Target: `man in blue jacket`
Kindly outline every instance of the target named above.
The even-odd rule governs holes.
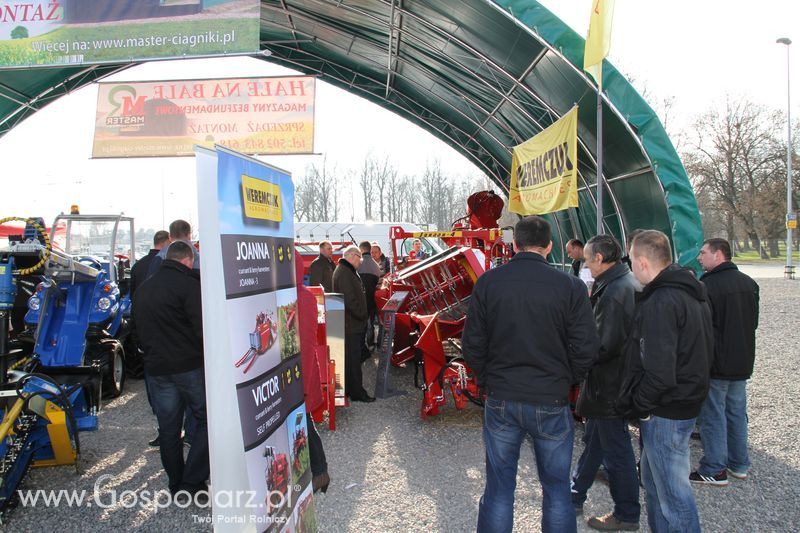
[[[698,469],[690,475],[690,481],[696,484],[723,486],[728,485],[728,475],[738,479],[746,479],[750,465],[747,443],[748,436],[746,398],[746,383],[753,373],[755,354],[755,332],[758,325],[759,309],[759,285],[748,276],[741,272],[731,260],[731,249],[727,240],[716,238],[705,240],[698,259],[706,272],[701,278],[707,289],[712,308],[714,333],[714,362],[712,367],[709,393],[698,420],[704,453]]]
[[[517,253],[509,263],[486,272],[478,279],[472,294],[462,339],[463,356],[475,372],[478,384],[487,393],[483,434],[486,451],[486,488],[479,504],[478,532],[511,532],[513,524],[513,504],[520,447],[527,434],[532,438],[543,496],[542,509],[542,531],[567,533],[576,531],[576,517],[570,494],[570,471],[574,431],[568,400],[569,387],[582,379],[597,357],[598,340],[586,287],[579,279],[554,268],[545,260],[552,250],[551,229],[547,220],[537,216],[530,216],[518,221],[514,231],[514,247]]]

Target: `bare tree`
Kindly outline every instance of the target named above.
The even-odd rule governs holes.
[[[364,205],[364,215],[366,220],[373,220],[373,215],[372,211],[375,198],[375,161],[370,153],[363,162],[359,175],[358,182],[361,189]]]
[[[700,116],[695,125],[696,136],[684,158],[687,170],[693,178],[699,196],[706,198],[709,206],[723,211],[729,240],[735,241],[734,221],[740,222],[752,245],[766,257],[761,241],[780,231],[781,219],[776,214],[774,203],[768,196],[774,196],[776,181],[785,176],[785,169],[781,172],[781,145],[775,125],[780,123],[780,114],[743,100],[734,102],[728,100],[723,110],[714,109]]]
[[[305,176],[298,181],[295,192],[295,215],[299,221],[331,221],[338,219],[340,207],[340,185],[341,181],[337,175],[336,165],[328,165],[327,158],[324,158],[321,165],[313,163],[306,168]]]

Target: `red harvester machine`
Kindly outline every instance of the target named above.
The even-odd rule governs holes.
[[[288,462],[285,454],[276,453],[274,446],[266,446],[263,454],[267,461],[267,467],[265,471],[267,486],[267,496],[266,501],[268,512],[270,515],[276,507],[285,505],[289,479]]]
[[[307,445],[307,439],[305,427],[302,426],[302,419],[305,415],[303,413],[299,413],[296,417],[295,425],[296,429],[293,436],[293,468],[298,472],[300,472],[302,467],[300,459],[300,455]]]
[[[259,356],[265,353],[274,344],[276,337],[276,325],[273,319],[262,312],[257,315],[255,330],[250,334],[250,349],[234,364],[238,368],[246,364],[243,373],[247,373],[252,367]],[[287,319],[287,323],[294,318],[294,313]]]
[[[482,404],[482,395],[476,383],[474,373],[461,356],[460,340],[473,287],[479,277],[490,268],[507,261],[510,256],[510,247],[502,239],[502,232],[498,225],[504,202],[499,196],[489,191],[474,193],[468,200],[467,215],[455,222],[451,231],[433,232],[407,232],[399,227],[392,227],[390,235],[395,263],[399,268],[395,273],[387,277],[376,294],[376,303],[382,311],[385,335],[393,331],[393,339],[384,339],[384,346],[391,342],[391,363],[398,367],[413,361],[415,365],[415,385],[423,391],[421,417],[434,416],[446,402],[444,390],[450,388],[456,409],[463,409],[469,400]],[[401,260],[402,240],[422,237],[441,238],[450,249],[423,260]],[[389,310],[395,315],[393,327],[386,327]]]

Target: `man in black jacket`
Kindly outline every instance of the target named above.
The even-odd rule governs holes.
[[[601,464],[605,465],[614,506],[613,511],[601,517],[593,517],[588,520],[589,527],[600,530],[639,530],[639,486],[635,458],[626,420],[614,409],[621,382],[621,374],[625,359],[624,347],[630,331],[634,313],[637,283],[628,266],[621,262],[622,248],[613,236],[601,235],[589,239],[584,249],[586,265],[595,280],[590,298],[600,339],[599,358],[581,385],[577,406],[578,414],[587,418],[583,438],[585,446],[576,468],[572,485],[572,498],[577,510],[581,508]]]
[[[160,230],[155,232],[153,239],[153,247],[146,256],[136,262],[131,270],[130,277],[130,296],[132,303],[134,300],[136,290],[147,278],[150,264],[164,246],[169,244],[170,240],[168,231]],[[138,369],[140,365],[138,359],[141,348],[135,323],[135,316],[131,323],[131,337],[136,354],[126,352],[126,365],[129,370],[134,363]],[[151,398],[150,386],[145,382],[148,401],[155,412]],[[157,435],[156,437],[147,443],[151,446],[159,446],[160,441]]]
[[[585,285],[579,279],[553,268],[546,260],[552,249],[551,230],[547,221],[536,215],[519,220],[514,231],[514,247],[517,253],[509,263],[486,272],[478,279],[472,294],[462,338],[463,356],[475,372],[478,383],[487,394],[483,434],[486,451],[486,487],[479,506],[478,531],[507,532],[512,531],[514,495],[520,446],[526,435],[531,435],[543,494],[542,529],[546,532],[576,532],[576,520],[570,494],[570,470],[574,430],[567,399],[570,385],[582,379],[597,357],[597,335]]]
[[[713,333],[710,307],[704,285],[696,279],[692,271],[672,263],[673,254],[667,236],[656,230],[647,230],[636,236],[630,249],[634,276],[645,286],[639,299],[629,342],[626,346],[626,365],[618,406],[622,413],[639,417],[643,448],[640,465],[642,482],[645,487],[649,527],[655,532],[679,531],[689,533],[700,533],[699,519],[692,489],[687,474],[690,457],[689,438],[708,391],[709,373],[713,355]]]
[[[201,292],[199,278],[192,270],[194,259],[193,247],[182,241],[174,241],[158,271],[137,290],[133,310],[144,352],[144,365],[159,426],[160,454],[169,482],[169,488],[174,494],[182,490],[193,494],[206,489],[206,481],[209,477],[209,466],[203,356]],[[192,444],[185,462],[180,434],[183,421],[184,409],[190,408],[195,422]]]
[[[335,269],[335,265],[332,259],[333,250],[332,245],[329,241],[322,241],[319,246],[319,256],[313,261],[309,267],[309,286],[322,286],[325,292],[334,293],[332,279],[333,273]]]
[[[364,286],[357,271],[362,262],[362,254],[358,246],[352,245],[343,250],[343,256],[340,260],[332,276],[333,292],[343,293],[345,306],[345,391],[352,401],[371,402],[375,401],[374,397],[369,396],[362,384],[362,348],[365,342],[365,333],[368,316],[367,305]]]
[[[147,278],[150,263],[153,259],[165,245],[169,243],[169,233],[163,230],[155,231],[153,239],[153,248],[149,250],[148,254],[137,261],[131,269],[130,278],[130,292],[131,300],[133,300],[135,291]]]
[[[759,286],[748,276],[741,272],[731,260],[731,249],[727,240],[717,238],[705,240],[698,259],[706,272],[701,278],[707,289],[712,308],[714,333],[714,362],[712,366],[709,393],[698,420],[704,453],[697,470],[689,476],[693,483],[723,486],[728,484],[728,474],[738,479],[746,479],[750,464],[747,446],[748,424],[746,402],[746,382],[752,375],[755,356],[755,332],[758,326],[759,308]]]

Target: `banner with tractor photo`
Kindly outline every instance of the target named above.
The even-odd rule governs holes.
[[[94,158],[181,156],[194,156],[193,145],[200,145],[210,148],[217,144],[246,154],[307,154],[313,152],[314,126],[315,78],[307,76],[289,77],[237,78],[206,80],[178,80],[149,82],[99,83],[93,152]]]
[[[11,0],[0,2],[0,67],[20,67],[113,62],[186,57],[256,53],[259,48],[260,0]]]
[[[316,522],[313,504],[307,422],[301,371],[293,229],[294,190],[290,174],[217,145],[213,151],[197,147],[200,226],[203,234],[201,259],[206,380],[207,384],[214,531],[316,531]]]

